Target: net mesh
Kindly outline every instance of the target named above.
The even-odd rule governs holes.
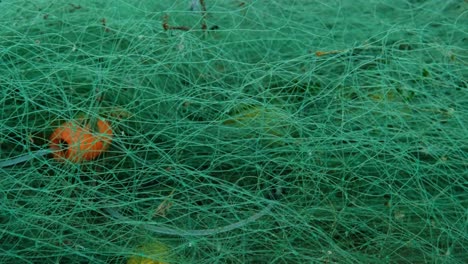
[[[464,263],[467,258],[468,159],[467,32],[468,2],[459,0],[332,1],[230,0],[180,1],[14,1],[2,0],[0,31],[0,158],[1,162],[0,263],[135,263],[187,263],[383,263]],[[78,117],[109,120],[113,129],[112,146],[96,160],[77,163],[34,154],[49,147],[49,135],[62,124]],[[24,162],[11,162],[23,154]]]

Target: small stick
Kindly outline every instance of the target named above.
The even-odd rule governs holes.
[[[200,4],[202,8],[202,30],[204,30],[204,32],[207,28],[206,21],[207,11],[206,7],[205,2],[204,0],[199,0]]]
[[[170,26],[168,22],[168,16],[166,13],[163,18],[163,25],[162,23],[163,28],[165,31],[170,30],[176,30],[189,31],[190,29],[189,27],[181,26]]]
[[[326,55],[335,54],[341,53],[346,51],[344,50],[333,50],[331,51],[317,51],[316,50],[315,55],[318,57]]]
[[[207,17],[207,11],[206,4],[204,0],[192,0],[191,6],[190,9],[192,11],[198,10],[199,7],[201,9],[202,17],[202,23],[201,28],[204,32],[208,29],[206,21]],[[173,26],[169,25],[168,19],[168,15],[166,13],[163,18],[163,22],[162,26],[164,30],[164,31],[171,30],[176,30],[189,31],[190,29],[189,27],[183,26]],[[217,29],[220,27],[216,26],[214,26],[209,29],[213,30]]]

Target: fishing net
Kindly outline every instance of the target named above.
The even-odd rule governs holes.
[[[465,263],[467,257],[468,86],[468,2],[463,0],[327,1],[236,0],[174,1],[127,0],[111,1],[1,1],[0,34],[0,263]],[[80,161],[50,153],[51,133],[69,126],[99,138],[98,122],[110,124],[108,149]],[[70,142],[58,142],[67,148]]]

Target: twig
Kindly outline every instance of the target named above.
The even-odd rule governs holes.
[[[198,4],[201,10],[202,20],[201,30],[205,31],[208,29],[206,21],[207,19],[207,10],[205,0],[193,0],[192,3],[190,10],[192,10],[193,11],[199,9],[196,7]],[[166,14],[165,16],[164,14],[162,26],[164,30],[165,31],[172,30],[176,30],[189,31],[191,27],[183,26],[171,26],[168,21],[170,17]],[[215,25],[211,27],[210,26],[210,30],[214,30],[219,29],[219,27]]]

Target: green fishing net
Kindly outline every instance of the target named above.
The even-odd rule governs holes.
[[[244,0],[180,0],[50,1],[2,0],[0,4],[0,263],[452,263],[466,263],[468,256],[468,80],[468,1],[459,0],[354,0]],[[79,119],[109,121],[113,130],[111,147],[96,158],[77,163],[50,155],[50,134],[65,123]]]

